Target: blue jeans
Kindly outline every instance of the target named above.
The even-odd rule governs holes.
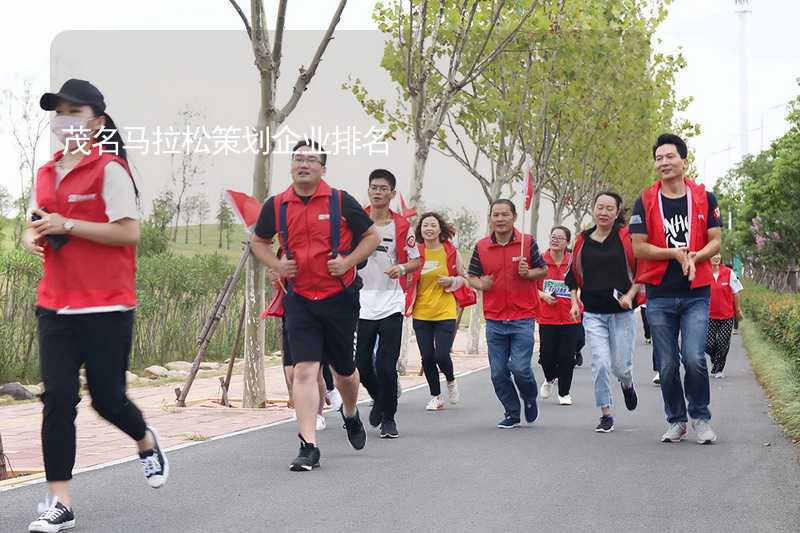
[[[486,320],[486,333],[492,382],[497,396],[506,411],[504,416],[519,419],[521,410],[520,395],[524,401],[535,401],[537,394],[537,386],[531,364],[534,345],[534,319],[523,319],[506,321]]]
[[[613,398],[610,386],[610,375],[612,374],[625,386],[632,385],[633,356],[635,345],[635,319],[633,311],[625,311],[618,313],[606,313],[602,314],[585,312],[583,316],[583,323],[586,334],[586,343],[592,354],[592,373],[595,401],[597,407],[610,407],[613,403]]]
[[[687,409],[684,393],[688,404],[688,414],[692,419],[708,421],[711,417],[709,409],[710,391],[707,365],[704,352],[709,316],[709,296],[688,298],[656,298],[648,301],[647,314],[651,329],[654,353],[660,368],[661,390],[665,408],[667,423],[687,422]],[[680,364],[682,360],[685,370],[684,387],[680,380]],[[678,343],[679,334],[681,339],[680,349]]]

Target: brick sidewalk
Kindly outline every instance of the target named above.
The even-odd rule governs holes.
[[[265,369],[267,400],[278,402],[262,409],[225,408],[214,402],[221,397],[218,377],[197,379],[190,390],[186,408],[175,408],[175,388],[183,384],[179,383],[130,388],[127,394],[143,412],[147,422],[159,430],[163,447],[170,447],[194,440],[199,440],[292,418],[295,412],[284,405],[288,397],[281,368],[280,364]],[[78,406],[76,470],[129,457],[136,452],[136,445],[123,433],[98,416],[90,406],[90,398],[86,393]],[[41,420],[41,402],[28,403],[0,407],[0,416],[4,449],[14,470],[39,471],[43,469],[40,434]],[[456,375],[487,366],[486,354],[466,355],[465,348],[468,337],[466,331],[460,331],[454,344],[453,359]],[[425,383],[425,377],[417,375],[421,360],[414,340],[409,345],[407,375],[400,378],[403,390]],[[233,375],[229,397],[235,403],[240,403],[242,395],[242,375]],[[365,400],[368,396],[362,386],[360,398]]]

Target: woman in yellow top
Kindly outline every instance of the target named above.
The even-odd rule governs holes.
[[[422,360],[422,365],[432,397],[425,409],[434,411],[444,409],[445,403],[442,397],[438,371],[444,373],[447,383],[448,398],[451,404],[458,403],[459,395],[454,375],[453,364],[450,354],[456,331],[457,303],[453,293],[466,283],[460,257],[456,249],[450,242],[455,230],[438,213],[428,212],[419,218],[415,233],[420,252],[421,268],[414,274],[407,293],[406,314],[413,315],[413,325]]]

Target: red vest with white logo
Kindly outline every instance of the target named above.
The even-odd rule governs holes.
[[[409,236],[410,224],[407,218],[391,210],[390,214],[395,225],[395,244],[397,265],[408,263],[408,256],[407,247],[415,247],[415,240],[413,235]],[[407,290],[407,276],[401,276],[399,279],[401,287],[404,292]],[[371,206],[366,206],[365,211],[369,214],[371,211]]]
[[[136,246],[110,246],[69,235],[67,244],[56,250],[45,244],[44,274],[37,291],[37,306],[54,310],[121,305],[133,308],[136,304],[135,278],[136,270]],[[107,223],[106,206],[102,196],[105,166],[112,161],[118,163],[130,173],[127,162],[123,159],[112,154],[100,154],[99,146],[95,146],[62,180],[56,189],[56,164],[63,156],[63,151],[57,152],[52,159],[38,170],[35,187],[36,205],[52,213],[57,213],[66,218],[90,222]]]
[[[492,275],[493,280],[491,289],[483,292],[483,306],[485,318],[489,320],[511,320],[534,319],[539,303],[538,292],[535,281],[521,278],[518,272],[521,233],[515,229],[512,239],[507,245],[500,245],[492,240],[491,234],[478,242],[477,247],[482,269],[484,275]],[[532,236],[525,234],[523,248],[528,257],[533,241]]]
[[[556,297],[556,303],[552,305],[540,300],[537,315],[537,320],[540,324],[549,325],[562,325],[579,323],[582,319],[574,320],[570,317],[571,302],[571,298]],[[544,260],[547,265],[548,271],[546,278],[551,280],[564,281],[570,265],[571,254],[566,251],[560,265],[556,264],[550,254],[550,250],[547,250],[543,255]],[[544,288],[544,278],[536,281],[537,289],[543,292]]]
[[[713,279],[713,271],[712,276],[710,303],[710,318],[716,320],[725,320],[733,318],[735,314],[734,295],[730,285],[731,275],[732,270],[724,265],[720,265],[718,276],[716,280]]]
[[[691,180],[684,178],[687,190],[687,205],[690,222],[689,251],[700,251],[708,242],[708,223],[706,219],[708,211],[708,200],[705,188],[702,184],[698,184]],[[663,219],[660,206],[660,194],[662,183],[661,179],[642,193],[642,203],[645,213],[645,221],[648,233],[648,242],[660,248],[667,248]],[[667,269],[669,260],[653,260],[639,259],[636,274],[636,282],[656,286],[660,284]],[[691,284],[692,289],[710,285],[713,279],[711,263],[707,260],[696,264],[696,272],[695,277]]]
[[[330,204],[331,188],[323,179],[306,204],[297,195],[292,184],[283,192],[275,196],[274,204],[275,216],[275,224],[280,241],[280,207],[282,203],[287,203],[288,248],[297,264],[297,274],[291,281],[291,290],[308,299],[319,300],[335,296],[353,283],[356,275],[355,266],[342,277],[332,277],[328,271],[327,262],[331,259],[330,224]],[[353,235],[343,214],[341,217],[339,250],[343,255],[351,251],[353,243]],[[285,251],[285,243],[280,242]]]

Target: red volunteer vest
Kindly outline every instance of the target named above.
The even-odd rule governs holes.
[[[708,223],[706,219],[708,210],[708,201],[705,187],[691,180],[684,178],[687,188],[687,196],[689,200],[690,234],[689,251],[700,251],[708,242]],[[654,185],[644,191],[642,195],[642,202],[645,213],[645,220],[648,232],[648,243],[663,248],[667,247],[659,198],[662,183],[659,179]],[[638,263],[638,268],[636,272],[636,282],[652,285],[660,285],[668,266],[669,260],[651,260],[641,259]],[[707,260],[696,264],[696,275],[690,286],[696,288],[710,285],[713,279],[710,261]]]
[[[570,316],[571,302],[571,298],[557,297],[555,305],[550,305],[540,299],[537,314],[537,320],[540,324],[551,325],[562,325],[579,323],[581,319],[573,320]],[[559,281],[563,282],[569,269],[571,258],[570,252],[565,252],[564,257],[560,265],[555,264],[552,258],[549,249],[542,255],[547,265],[548,273],[545,279],[538,280],[536,282],[538,290],[544,291],[544,281],[547,279]]]
[[[390,213],[395,226],[395,243],[397,259],[397,265],[408,263],[408,253],[406,248],[415,246],[415,240],[413,236],[409,236],[410,224],[407,218],[391,210]],[[407,289],[407,276],[401,276],[399,279],[401,287],[405,293]],[[371,211],[371,206],[366,206],[365,211],[369,214]]]
[[[135,276],[136,272],[136,246],[108,246],[70,235],[67,243],[56,251],[45,244],[44,274],[37,290],[37,306],[55,310],[120,305],[133,308],[136,304]],[[57,189],[55,164],[63,157],[63,151],[56,152],[53,159],[38,169],[35,186],[36,203],[39,207],[53,213],[57,213],[66,218],[92,222],[107,223],[106,206],[102,197],[105,165],[113,161],[118,163],[130,173],[128,165],[124,159],[109,153],[101,154],[98,144],[65,176]]]
[[[425,246],[423,241],[416,245],[420,253],[420,267],[410,275],[410,280],[407,285],[405,309],[404,315],[408,317],[412,315],[420,281],[425,262]],[[442,244],[445,250],[446,255],[448,276],[459,276],[458,259],[458,252],[454,245],[449,241],[444,241]]]
[[[735,314],[734,294],[730,286],[731,273],[731,269],[721,264],[717,280],[713,280],[713,270],[712,277],[710,303],[710,318],[716,320],[725,320],[733,318]]]
[[[491,290],[483,292],[483,306],[485,318],[489,320],[512,320],[531,319],[535,318],[539,302],[536,281],[522,279],[518,273],[518,264],[520,252],[520,238],[524,238],[524,249],[528,255],[533,242],[532,237],[527,234],[523,236],[515,229],[512,239],[507,245],[498,244],[492,240],[491,234],[478,242],[477,247],[482,268],[484,275],[493,275],[493,284]]]
[[[327,263],[330,259],[331,247],[330,204],[331,188],[323,179],[312,196],[306,204],[297,195],[292,184],[283,192],[274,197],[275,227],[280,242],[280,207],[282,203],[287,203],[288,248],[297,264],[297,275],[291,280],[292,290],[307,299],[318,300],[335,296],[353,283],[356,275],[356,267],[340,278],[333,277],[328,273]],[[343,214],[340,226],[340,241],[339,250],[348,251],[352,249],[353,235]],[[286,243],[281,242],[281,246],[286,250]]]

